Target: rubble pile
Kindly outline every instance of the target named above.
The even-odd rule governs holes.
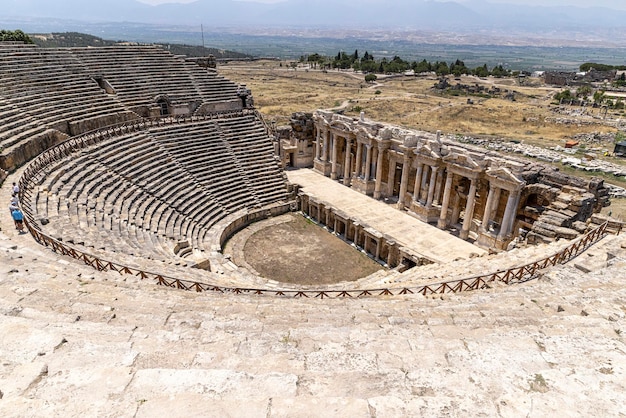
[[[560,163],[582,171],[593,172],[598,172],[626,178],[626,166],[618,165],[605,160],[597,159],[593,153],[587,153],[578,157],[577,154],[581,154],[584,150],[579,148],[566,148],[559,146],[549,149],[531,145],[520,142],[507,141],[503,139],[494,139],[476,138],[468,136],[449,136],[449,139],[455,140],[462,143],[467,143],[483,147],[494,151],[520,154],[526,157],[531,157],[541,161],[552,163]],[[617,197],[626,196],[626,190],[617,186],[611,186],[611,197]],[[603,136],[599,134],[601,139],[598,140],[603,140]]]

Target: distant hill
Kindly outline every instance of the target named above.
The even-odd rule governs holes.
[[[236,26],[258,28],[265,25],[284,26],[286,31],[291,27],[308,27],[379,28],[470,31],[478,29],[508,31],[512,29],[553,31],[563,29],[601,27],[623,28],[626,20],[626,10],[617,10],[593,6],[594,2],[588,2],[591,7],[545,6],[526,6],[522,0],[517,5],[493,3],[482,0],[450,1],[408,0],[395,0],[391,2],[376,0],[290,0],[274,3],[262,3],[228,0],[197,0],[186,4],[172,3],[153,6],[134,0],[109,0],[105,2],[89,2],[82,0],[66,0],[62,2],[46,0],[0,0],[3,18],[27,17],[33,19],[45,18],[68,19],[91,22],[136,22],[166,25],[197,25],[201,23],[215,27]]]
[[[65,32],[63,33],[37,34],[29,34],[32,39],[38,46],[46,48],[63,47],[86,47],[91,46],[95,47],[110,46],[128,42],[122,41],[105,40],[99,37],[87,34],[75,32]],[[197,56],[205,56],[211,54],[218,58],[236,58],[240,59],[247,58],[252,58],[252,56],[242,53],[220,49],[192,45],[172,44],[160,44],[163,48],[176,55]]]
[[[67,47],[77,47],[100,46],[110,46],[118,44],[119,42],[107,40],[91,35],[75,32],[67,32],[63,33],[37,34],[30,34],[31,39],[32,38],[36,45],[46,48]]]

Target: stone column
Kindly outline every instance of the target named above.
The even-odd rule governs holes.
[[[431,166],[425,164],[424,169],[424,170],[422,174],[421,185],[420,183],[419,199],[420,201],[424,201],[426,204],[427,196],[423,200],[422,197],[424,195],[423,191],[426,189],[426,184],[429,178],[429,175],[432,175],[431,170]]]
[[[389,180],[387,183],[385,193],[388,196],[393,196],[394,188],[395,174],[397,165],[395,161],[393,163],[389,159],[387,177]],[[381,189],[381,194],[383,194],[382,187]],[[401,174],[402,176],[402,172],[401,170]]]
[[[500,232],[498,236],[499,239],[504,239],[510,235],[512,228],[514,224],[516,214],[517,202],[520,194],[519,191],[509,191],[509,194],[501,227]]]
[[[428,193],[426,206],[431,208],[434,197],[434,193],[436,184],[437,177],[438,167],[434,166],[431,167],[431,172],[429,188]]]
[[[461,210],[460,205],[461,199],[459,194],[456,190],[455,193],[453,197],[452,210],[450,220],[450,224],[457,224],[460,216],[460,212]]]
[[[460,239],[466,239],[468,238],[474,211],[475,201],[475,197],[477,186],[477,179],[471,179],[471,183],[466,206],[462,229],[459,235]]]
[[[398,203],[398,209],[404,209],[405,205],[404,203],[406,192],[407,194],[409,171],[410,173],[410,155],[408,154],[408,150],[406,150],[403,157],[403,166],[402,170],[400,187]]]
[[[490,210],[490,219],[494,221],[495,217],[499,204],[501,194],[502,190],[501,188],[496,188],[494,194],[494,199],[493,204]]]
[[[327,163],[328,159],[328,155],[329,137],[330,133],[329,131],[325,131],[323,135],[324,135],[323,149],[322,152],[322,161]]]
[[[387,258],[386,262],[389,267],[391,267],[393,263],[392,264],[393,257],[392,259],[393,253],[393,247],[390,245],[388,245],[388,251]]]
[[[446,182],[445,182],[443,198],[441,211],[439,220],[438,221],[438,227],[444,230],[447,226],[447,213],[450,200],[451,192],[453,177],[453,173],[448,170],[446,177]]]
[[[488,231],[488,224],[491,219],[491,215],[492,207],[494,203],[495,192],[496,188],[494,185],[490,184],[489,191],[486,204],[480,229],[484,232]]]
[[[334,134],[333,133],[332,150],[331,169],[331,173],[330,178],[333,180],[337,179],[337,165],[338,143],[338,137]]]
[[[351,178],[350,174],[351,162],[351,139],[347,138],[345,139],[346,143],[345,155],[344,166],[344,175],[343,184],[349,187]]]
[[[369,180],[371,176],[371,170],[372,150],[372,146],[368,144],[366,146],[366,156],[365,177],[365,181],[369,181]]]
[[[416,202],[420,201],[419,200],[419,196],[422,177],[424,164],[418,161],[417,166],[416,178],[415,181],[413,195],[413,200]]]
[[[320,135],[320,131],[321,130],[317,129],[316,141],[315,148],[315,160],[319,160],[320,156],[321,146]]]
[[[374,199],[379,199],[381,196],[382,174],[384,149],[379,146],[378,149],[378,153],[377,160],[375,185],[374,196],[373,194]]]
[[[357,147],[355,163],[355,176],[356,178],[360,177],[362,170],[362,143],[357,141]]]
[[[443,182],[444,170],[443,168],[438,171],[437,175],[435,192],[434,199],[434,204],[440,204],[441,202],[441,198]]]
[[[376,162],[379,151],[377,145],[375,148],[373,145],[372,150],[372,157],[371,161],[372,161],[371,165],[370,176],[370,180],[375,180],[376,168],[377,170]]]

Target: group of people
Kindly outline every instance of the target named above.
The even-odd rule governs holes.
[[[9,209],[16,228],[20,233],[24,232],[24,226],[23,221],[24,217],[23,213],[20,208],[19,197],[19,186],[15,183],[13,183],[12,188],[12,195],[11,200],[9,205]]]

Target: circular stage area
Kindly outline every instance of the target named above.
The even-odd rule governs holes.
[[[255,223],[235,234],[226,245],[225,254],[231,254],[233,263],[247,268],[261,276],[281,282],[302,285],[315,285],[354,281],[367,276],[381,269],[380,265],[333,234],[298,214],[287,214]]]

